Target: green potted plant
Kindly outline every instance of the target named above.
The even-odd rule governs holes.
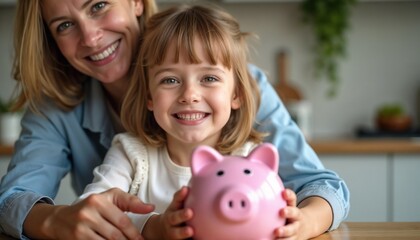
[[[12,101],[4,101],[0,98],[0,144],[3,145],[13,145],[15,141],[16,141],[20,133],[21,129],[20,125],[21,115],[22,115],[20,111],[12,111],[12,107],[13,103]]]
[[[395,132],[401,132],[409,130],[411,127],[412,120],[410,116],[406,114],[403,108],[400,104],[384,104],[377,109],[376,116],[376,125],[379,130]]]
[[[351,9],[357,2],[357,0],[303,0],[301,4],[301,9],[303,13],[304,22],[311,26],[315,36],[315,44],[314,48],[315,58],[315,74],[316,79],[326,78],[330,82],[331,86],[326,94],[331,97],[336,96],[339,79],[338,71],[339,69],[339,60],[346,56],[346,32],[349,28],[349,24]]]
[[[9,112],[10,107],[11,107],[9,103],[7,103],[0,99],[0,114],[3,114]]]

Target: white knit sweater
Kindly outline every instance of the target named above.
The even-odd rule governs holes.
[[[148,214],[138,214],[128,213],[131,220],[138,228],[141,231],[150,216],[164,212],[172,200],[173,194],[183,186],[187,186],[191,177],[191,172],[190,167],[180,166],[171,161],[166,147],[157,148],[146,145],[137,138],[130,134],[126,133],[122,133],[115,136],[111,147],[106,155],[103,163],[94,169],[94,179],[92,183],[86,186],[83,194],[79,197],[79,201],[94,193],[99,193],[107,190],[116,187],[136,195],[144,202],[155,204],[155,212]],[[233,153],[234,155],[245,156],[255,147],[254,143],[248,142],[244,146]]]

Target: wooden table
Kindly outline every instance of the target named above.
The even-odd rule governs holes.
[[[378,239],[383,240],[420,240],[420,222],[345,222],[347,223],[342,223],[338,229],[321,235],[321,236],[314,238],[314,240],[349,240],[347,239],[364,240]]]
[[[383,240],[420,240],[420,222],[345,222],[347,223],[342,223],[338,229],[321,235],[312,240]],[[10,240],[13,238],[9,238],[0,234],[0,239],[6,239]]]

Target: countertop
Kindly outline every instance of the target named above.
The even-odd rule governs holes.
[[[346,139],[317,139],[308,142],[313,148],[317,154],[384,154],[403,153],[407,153],[420,154],[420,139],[416,138],[381,139],[379,138],[375,139],[375,138],[364,139],[350,138]],[[13,146],[8,146],[0,145],[0,155],[11,155],[13,152]]]
[[[13,152],[13,146],[10,146],[0,145],[0,156],[3,155],[11,155]]]
[[[328,233],[325,233],[313,239],[316,240],[344,240],[351,239],[370,240],[368,239],[394,240],[398,239],[399,240],[409,240],[420,239],[420,222],[343,222],[339,228],[335,230]]]
[[[406,153],[420,153],[420,139],[416,138],[369,138],[367,139],[349,138],[347,139],[322,139],[314,140],[309,142],[310,144],[317,154],[383,154]]]

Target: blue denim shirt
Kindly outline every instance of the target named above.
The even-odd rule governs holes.
[[[43,116],[27,110],[22,120],[22,132],[19,139],[15,145],[15,151],[8,169],[8,173],[2,178],[0,189],[0,230],[4,233],[19,238],[23,238],[23,223],[28,213],[34,204],[38,202],[43,202],[54,204],[53,200],[57,193],[61,179],[69,172],[72,176],[72,185],[77,195],[81,194],[87,184],[91,182],[93,168],[101,163],[115,133],[109,115],[102,87],[98,81],[91,80],[86,83],[85,90],[85,100],[71,111],[62,111],[52,104],[46,104],[42,109]],[[332,171],[325,169],[317,156],[305,140],[303,135],[286,110],[275,91],[261,70],[250,64],[249,69],[258,82],[261,92],[261,105],[257,116],[258,128],[262,131],[271,133],[265,141],[271,142],[277,146],[280,156],[279,174],[286,187],[296,191],[299,202],[310,196],[319,196],[328,201],[333,210],[334,221],[330,229],[335,229],[347,217],[349,209],[349,192],[345,183]]]

